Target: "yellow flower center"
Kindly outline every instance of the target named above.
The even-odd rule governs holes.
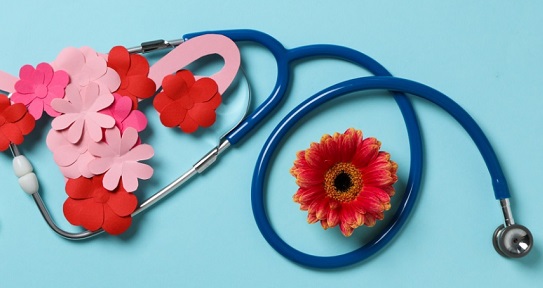
[[[341,202],[349,202],[356,199],[362,188],[362,177],[358,169],[353,164],[340,162],[331,167],[325,174],[324,186],[327,196],[328,196]]]

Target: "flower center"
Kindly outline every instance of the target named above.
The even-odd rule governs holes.
[[[107,203],[110,197],[110,192],[104,188],[97,188],[99,189],[95,189],[93,197],[95,202],[98,203]]]
[[[362,188],[362,177],[358,169],[352,163],[337,163],[328,170],[325,175],[324,187],[327,195],[328,196],[342,202],[349,202],[356,199]]]
[[[48,94],[48,90],[47,86],[43,85],[44,84],[40,84],[36,86],[35,89],[34,93],[36,97],[40,99],[44,99]]]
[[[336,189],[342,192],[344,192],[348,190],[353,184],[349,175],[350,174],[348,174],[344,172],[339,173],[334,180],[334,185]]]

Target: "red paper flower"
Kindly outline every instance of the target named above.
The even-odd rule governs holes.
[[[197,130],[199,126],[205,127],[209,127],[215,122],[216,118],[215,110],[220,104],[222,99],[218,89],[217,83],[211,78],[202,78],[196,81],[193,74],[187,70],[182,70],[173,75],[166,76],[163,80],[162,85],[163,90],[155,98],[153,103],[155,107],[160,114],[160,119],[163,124],[168,127],[173,127],[180,126],[181,130],[187,133],[191,133]]]
[[[132,221],[131,215],[137,207],[137,198],[132,194],[125,191],[121,184],[115,191],[109,191],[104,188],[102,184],[103,175],[96,176],[91,179],[83,177],[75,179],[69,179],[66,185],[66,191],[69,197],[64,203],[63,210],[66,218],[71,224],[81,226],[91,231],[95,231],[101,228],[109,234],[117,235],[122,233],[128,229]]]
[[[27,135],[35,128],[35,120],[31,114],[28,111],[25,105],[20,103],[11,104],[9,98],[5,95],[0,95],[0,151],[4,151],[8,149],[11,142],[12,144],[21,145],[24,139],[23,136]]]
[[[309,149],[297,153],[297,157],[291,170],[291,174],[295,177],[299,188],[293,197],[294,201],[301,205],[300,209],[308,211],[308,223],[315,223],[319,221],[324,229],[338,225],[345,236],[350,236],[354,229],[362,225],[371,226],[375,225],[376,219],[382,220],[384,216],[383,212],[390,209],[390,196],[393,196],[395,191],[393,185],[397,180],[397,164],[391,160],[388,152],[379,151],[381,143],[374,138],[363,139],[361,131],[350,128],[344,134],[324,135],[319,143],[312,143]]]
[[[138,99],[143,99],[151,97],[156,91],[156,84],[148,76],[150,67],[145,57],[138,54],[129,54],[128,50],[121,46],[116,46],[111,49],[108,55],[107,65],[119,74],[121,81],[120,87],[116,92],[124,96],[128,96],[132,99],[133,109],[136,109],[138,105]]]

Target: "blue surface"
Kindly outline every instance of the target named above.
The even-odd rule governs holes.
[[[187,33],[205,30],[248,28],[262,30],[278,38],[287,48],[314,43],[333,43],[357,49],[380,61],[395,75],[425,83],[447,94],[471,113],[493,144],[509,183],[516,221],[532,229],[536,247],[526,259],[507,260],[493,250],[490,237],[502,218],[484,163],[470,137],[452,118],[429,102],[413,99],[424,134],[426,170],[421,193],[410,220],[390,246],[367,261],[345,269],[326,271],[303,268],[278,255],[261,236],[252,217],[250,202],[251,175],[260,148],[277,122],[302,100],[329,85],[367,73],[351,65],[328,59],[300,63],[293,72],[293,86],[277,114],[228,153],[212,168],[153,209],[137,217],[133,226],[123,237],[102,237],[82,242],[69,242],[53,234],[42,220],[31,199],[18,189],[7,152],[0,155],[1,190],[0,211],[0,287],[94,287],[98,286],[147,287],[156,284],[166,287],[327,287],[333,285],[425,287],[509,287],[515,285],[535,288],[543,283],[541,245],[543,237],[541,214],[542,194],[536,181],[543,175],[542,127],[543,89],[543,38],[540,34],[542,4],[534,1],[478,3],[471,1],[415,1],[392,3],[345,1],[338,8],[332,3],[309,9],[309,1],[238,2],[214,1],[153,2],[139,4],[122,1],[96,1],[85,5],[67,1],[39,4],[20,1],[3,4],[0,53],[2,70],[17,74],[19,66],[53,60],[63,47],[88,45],[105,53],[115,44],[130,46],[156,38],[178,38]],[[315,113],[293,132],[275,160],[268,187],[268,207],[273,225],[289,244],[307,253],[329,256],[354,250],[373,230],[361,229],[347,240],[335,229],[324,231],[317,225],[305,225],[305,215],[290,199],[296,188],[288,171],[294,159],[294,153],[326,134],[353,126],[380,140],[400,166],[399,175],[404,182],[408,174],[409,150],[401,116],[392,98],[373,94],[366,97],[351,97],[337,101]],[[165,185],[213,144],[207,133],[187,136],[162,127],[151,107],[143,105],[151,124],[145,140],[158,148],[152,163],[156,168],[155,178],[143,185],[142,197]],[[65,198],[61,177],[44,142],[45,127],[22,147],[38,170],[45,198],[57,220],[67,229],[73,229],[62,216],[61,206]],[[253,85],[255,101],[262,101],[273,87],[276,68],[271,55],[255,45],[243,45],[243,61]]]

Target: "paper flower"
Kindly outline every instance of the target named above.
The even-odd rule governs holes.
[[[319,143],[312,143],[308,149],[297,153],[297,157],[291,170],[291,174],[295,177],[299,188],[293,197],[294,201],[300,204],[301,210],[308,211],[308,223],[315,223],[319,221],[324,229],[338,225],[345,236],[350,236],[354,229],[362,225],[371,226],[375,225],[377,219],[381,220],[384,216],[383,212],[390,209],[390,198],[395,192],[393,185],[397,180],[397,164],[390,160],[390,156],[387,152],[379,151],[381,143],[374,138],[363,139],[361,131],[350,128],[344,134],[324,135]]]
[[[71,143],[77,143],[81,138],[84,131],[87,131],[92,139],[96,142],[100,141],[103,136],[102,128],[112,128],[115,124],[115,120],[110,116],[98,112],[108,107],[114,102],[114,96],[108,93],[100,95],[97,83],[90,83],[86,88],[81,91],[72,86],[66,87],[66,97],[63,99],[54,99],[51,104],[56,111],[63,113],[52,121],[52,128],[56,130],[61,130],[68,129],[67,138]]]
[[[71,47],[69,47],[62,50],[56,59],[50,64],[54,69],[66,71],[69,75],[71,80],[69,86],[74,86],[80,90],[92,83],[97,83],[102,91],[100,92],[105,93],[106,90],[111,93],[118,89],[120,82],[120,76],[111,68],[107,67],[106,59],[97,53],[92,49],[88,47],[83,47],[79,49]]]
[[[139,133],[146,128],[147,124],[147,119],[145,115],[141,111],[137,110],[132,110],[133,106],[132,105],[133,103],[129,96],[122,96],[116,93],[113,94],[115,100],[111,106],[101,111],[103,114],[109,115],[115,119],[115,125],[123,132],[129,127],[135,128]]]
[[[98,158],[89,162],[89,170],[96,175],[105,173],[103,184],[105,188],[111,191],[117,188],[121,179],[125,189],[129,192],[135,191],[138,186],[138,179],[148,179],[153,175],[153,170],[149,165],[137,162],[149,159],[154,155],[154,150],[150,145],[144,144],[137,145],[138,139],[137,131],[133,128],[127,128],[122,135],[116,127],[105,131],[106,142],[92,143],[89,148],[89,151]]]
[[[88,167],[90,161],[96,158],[88,150],[89,144],[94,142],[87,133],[84,133],[80,140],[75,144],[68,141],[65,135],[69,132],[66,130],[62,131],[58,131],[51,129],[47,136],[46,143],[49,149],[53,152],[54,160],[59,167],[63,175],[67,178],[74,179],[83,176],[89,178],[94,176],[95,174],[91,173]]]
[[[121,84],[119,88],[116,92],[124,96],[130,97],[133,109],[136,109],[138,105],[138,99],[144,99],[153,96],[156,91],[156,83],[148,77],[150,68],[146,58],[138,54],[129,54],[128,50],[121,46],[116,46],[111,49],[108,55],[107,66],[115,70],[120,77]]]
[[[69,77],[67,73],[63,71],[54,71],[52,67],[46,63],[39,63],[35,69],[30,65],[26,65],[21,68],[19,74],[20,80],[15,83],[15,91],[10,99],[16,103],[20,103],[24,104],[35,119],[40,119],[44,110],[50,116],[55,117],[61,114],[51,108],[51,101],[56,98],[63,98],[65,93],[65,89],[69,81]]]
[[[22,144],[25,135],[27,135],[35,128],[35,120],[24,105],[20,103],[17,103],[12,105],[9,99],[6,95],[0,95],[0,151],[4,151],[8,149],[11,142],[12,143],[18,145]]]
[[[162,85],[163,90],[155,98],[153,103],[155,107],[160,114],[160,119],[163,124],[168,127],[173,127],[180,126],[181,130],[187,133],[195,132],[199,126],[208,127],[212,125],[216,119],[215,109],[221,104],[221,96],[218,90],[217,82],[210,78],[202,78],[196,81],[192,73],[187,70],[182,70],[173,75],[166,76],[163,80]]]
[[[131,224],[132,220],[131,215],[137,207],[137,198],[132,194],[125,191],[121,186],[112,191],[106,190],[102,185],[103,174],[102,176],[96,176],[91,179],[83,177],[75,179],[69,179],[66,184],[66,192],[69,197],[65,202],[63,206],[63,211],[67,220],[74,225],[81,226],[91,231],[95,231],[101,228],[109,234],[117,235],[126,231]]]

